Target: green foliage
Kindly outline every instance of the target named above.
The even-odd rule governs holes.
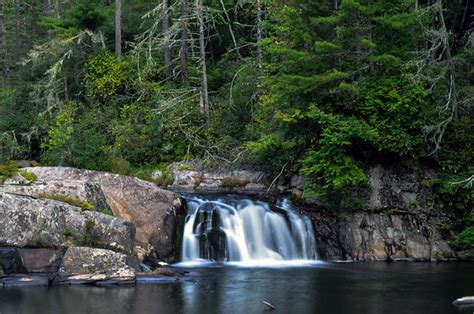
[[[168,187],[166,186],[172,185],[175,179],[171,172],[168,170],[163,170],[161,175],[155,178],[150,179],[149,181],[151,181],[155,183],[159,186]]]
[[[9,178],[14,176],[18,171],[18,168],[15,162],[11,161],[8,161],[0,165],[0,184],[3,184],[4,181]]]
[[[185,163],[181,164],[177,167],[177,171],[192,171],[192,168],[187,164],[183,164]]]
[[[123,53],[119,59],[114,54],[114,2],[98,0],[62,1],[47,18],[36,12],[43,12],[43,2],[27,0],[15,4],[11,1],[4,4],[7,58],[11,61],[8,75],[0,80],[0,163],[10,160],[40,160],[45,164],[109,171],[151,180],[152,171],[163,171],[155,183],[166,186],[173,182],[173,176],[165,167],[172,162],[202,158],[207,165],[253,166],[271,176],[289,177],[297,172],[305,176],[304,196],[322,198],[336,208],[364,209],[353,197],[353,189],[367,182],[365,169],[377,162],[415,166],[421,161],[430,163],[438,173],[428,186],[437,192],[428,205],[465,216],[473,205],[472,189],[474,138],[472,112],[472,83],[474,79],[474,54],[472,34],[462,21],[464,6],[458,1],[443,1],[447,30],[440,29],[432,7],[421,1],[416,11],[413,0],[340,1],[336,10],[330,1],[314,0],[265,1],[262,26],[264,37],[260,43],[255,44],[256,7],[250,2],[236,8],[227,21],[219,2],[206,2],[207,21],[213,25],[206,25],[206,60],[211,112],[205,114],[200,107],[200,65],[194,57],[195,35],[189,38],[188,81],[181,83],[178,45],[180,20],[179,10],[171,10],[172,63],[173,77],[167,77],[163,63],[163,35],[160,9],[152,10],[157,3],[137,0],[123,2]],[[459,109],[444,129],[440,148],[433,154],[424,137],[436,133],[434,126],[451,115],[451,109],[439,109],[448,95],[454,95],[459,101]],[[447,62],[445,49],[430,50],[440,35],[452,48],[452,63]],[[451,93],[448,82],[451,74],[455,76],[456,92]],[[10,175],[8,167],[0,166],[0,181]],[[190,34],[198,30],[195,19],[189,19]],[[228,178],[223,184],[230,187],[244,184]],[[224,5],[229,12],[235,8],[233,3],[225,1]],[[256,46],[262,49],[263,59],[257,58]],[[192,170],[183,164],[177,170]],[[433,64],[427,66],[423,59],[428,58]],[[464,225],[452,227],[458,233]]]
[[[19,173],[20,175],[28,181],[31,182],[33,182],[37,180],[37,175],[31,172],[23,170],[22,169]]]
[[[461,232],[458,236],[458,242],[463,246],[470,248],[474,248],[474,227],[470,226],[472,227],[468,227]]]
[[[362,91],[363,101],[359,107],[362,117],[367,121],[370,126],[376,130],[379,135],[377,139],[374,143],[378,150],[384,150],[397,153],[401,156],[408,156],[416,158],[422,154],[424,146],[423,139],[420,135],[423,127],[427,124],[427,117],[429,117],[425,100],[426,92],[423,87],[407,80],[402,78],[390,77],[386,77],[373,82],[369,82],[365,83]]]
[[[54,200],[66,203],[70,205],[75,206],[80,208],[84,211],[91,211],[95,210],[95,206],[86,201],[83,201],[74,197],[62,194],[51,194],[43,193],[37,196],[39,197],[37,198]]]
[[[71,244],[80,246],[93,247],[97,247],[97,240],[94,234],[95,220],[89,217],[85,222],[84,227],[84,235],[79,234],[75,232],[68,228],[64,229],[63,235],[72,242]]]
[[[86,234],[92,233],[91,232],[93,228],[94,228],[95,224],[94,220],[92,218],[88,218],[85,223],[85,230]]]
[[[117,58],[112,54],[106,51],[104,51],[88,59],[86,66],[86,71],[84,79],[88,97],[97,97],[102,100],[104,100],[116,94],[124,92],[131,87],[130,79],[131,75],[127,61]]]

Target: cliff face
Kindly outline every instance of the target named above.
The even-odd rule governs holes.
[[[433,192],[430,187],[421,184],[421,176],[416,173],[384,168],[380,165],[369,169],[369,187],[358,191],[356,196],[365,203],[362,210],[355,211],[350,209],[336,213],[319,209],[309,209],[307,214],[311,216],[314,223],[318,246],[322,257],[331,260],[350,260],[361,261],[384,260],[416,260],[449,259],[458,257],[443,235],[443,227],[450,223],[450,217],[432,202]],[[430,177],[430,173],[425,172],[421,175],[426,179]]]

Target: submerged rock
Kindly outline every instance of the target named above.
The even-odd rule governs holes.
[[[170,257],[176,250],[175,242],[177,234],[177,221],[182,208],[181,199],[176,193],[164,190],[152,183],[131,177],[103,172],[83,170],[65,167],[36,167],[24,169],[35,174],[39,180],[45,182],[67,180],[76,180],[100,185],[108,205],[116,216],[132,223],[136,226],[136,245],[139,251],[153,261],[164,260]]]
[[[9,287],[14,286],[48,286],[51,281],[51,277],[48,275],[36,275],[20,274],[16,274],[16,275],[0,278],[0,287],[3,286]]]
[[[134,268],[130,267],[127,263],[127,255],[108,250],[83,247],[74,247],[67,250],[62,261],[59,271],[59,277],[55,279],[55,283],[66,284],[85,284],[108,285],[118,285],[131,284],[135,282],[136,273]]]
[[[474,310],[474,296],[468,296],[460,298],[459,298],[454,301],[453,304],[454,306],[460,310],[465,311],[470,310]]]

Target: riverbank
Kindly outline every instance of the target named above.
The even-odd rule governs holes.
[[[186,211],[185,201],[176,193],[159,187],[154,183],[116,174],[62,167],[27,167],[0,185],[0,228],[4,231],[0,235],[0,274],[4,283],[18,275],[46,273],[57,279],[48,279],[48,283],[60,282],[104,285],[108,284],[121,285],[136,281],[137,273],[160,267],[165,262],[178,261]],[[296,210],[310,218],[313,225],[319,259],[331,261],[440,261],[473,260],[473,251],[459,251],[451,244],[452,234],[447,228],[454,218],[434,206],[429,206],[430,189],[419,182],[415,176],[407,174],[402,176],[389,169],[376,168],[370,172],[370,186],[359,193],[362,208],[354,208],[343,211],[336,211],[326,208],[321,204],[302,202],[296,204]],[[261,191],[251,197],[268,200],[269,208],[278,211],[276,201],[294,194],[287,190],[280,193],[267,193]],[[213,191],[223,193],[245,193],[236,187]],[[169,189],[181,187],[177,178]],[[193,171],[175,168],[174,173]],[[212,184],[216,189],[223,182]],[[247,172],[248,176],[260,177]]]

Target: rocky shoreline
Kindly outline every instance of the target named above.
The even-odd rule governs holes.
[[[175,180],[168,190],[162,189],[155,184],[131,177],[101,172],[62,167],[26,167],[21,171],[33,174],[34,180],[29,181],[18,174],[0,186],[0,285],[41,285],[64,284],[124,285],[147,281],[168,282],[187,280],[185,275],[173,275],[169,272],[142,273],[178,259],[179,251],[180,231],[186,211],[184,201],[177,193],[170,190],[200,193],[238,193],[258,195],[264,199],[276,194],[267,193],[273,184],[260,173],[241,171],[226,173],[204,173],[201,169],[199,187],[195,183],[194,170],[171,168]],[[364,202],[365,210],[331,211],[316,203],[302,203],[300,209],[312,219],[320,258],[329,261],[435,261],[474,260],[474,251],[457,252],[450,244],[449,236],[443,228],[452,218],[429,204],[430,188],[422,185],[414,174],[400,173],[377,166],[369,171],[369,187],[356,196]],[[292,178],[291,180],[274,182],[273,192],[296,196],[302,191],[301,178]]]

